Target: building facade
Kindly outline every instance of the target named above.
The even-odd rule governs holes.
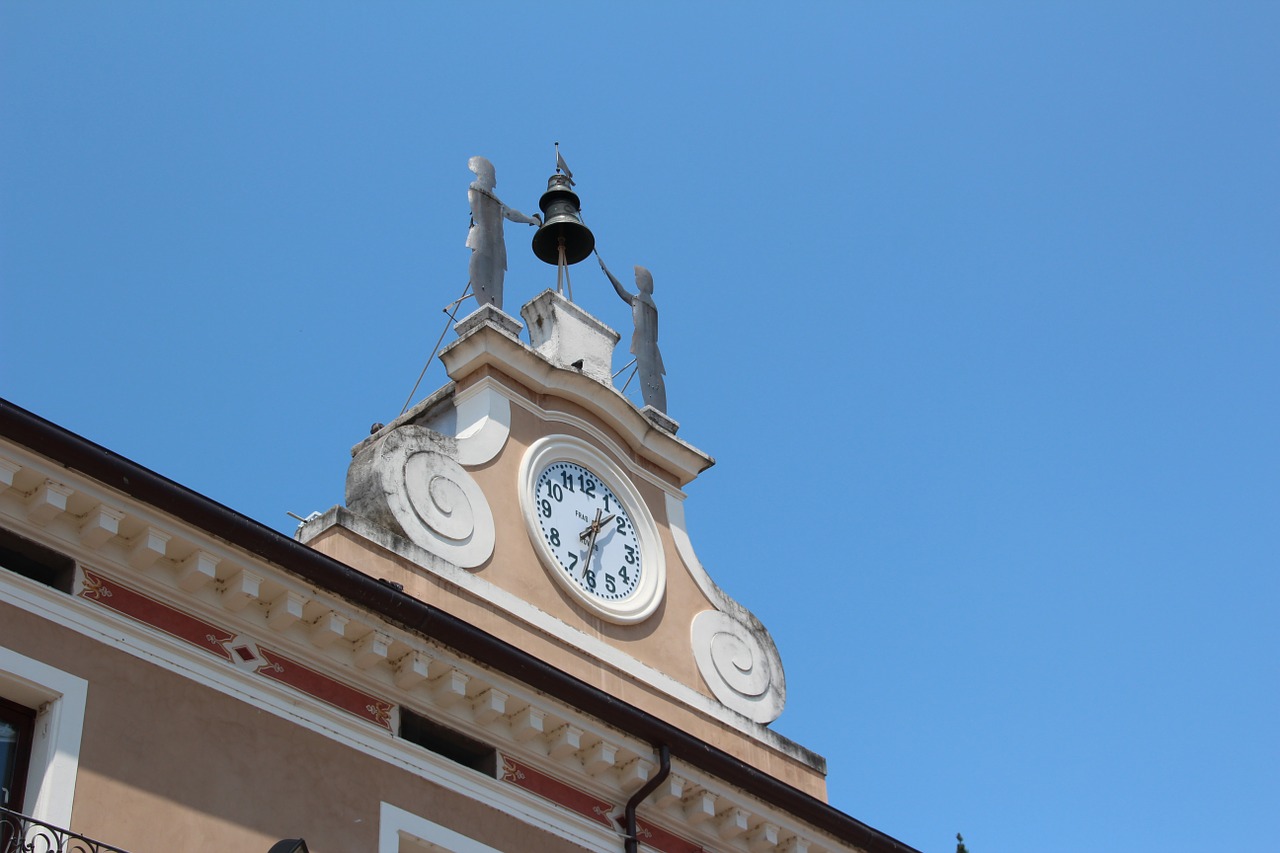
[[[780,656],[763,624],[717,587],[700,563],[684,527],[683,488],[713,461],[680,438],[664,412],[638,408],[613,387],[608,365],[618,336],[575,304],[548,290],[524,308],[525,326],[491,305],[467,317],[442,355],[451,383],[353,448],[345,504],[307,520],[292,539],[11,404],[0,405],[0,746],[4,747],[5,845],[64,830],[131,853],[216,850],[267,851],[283,839],[302,839],[314,853],[419,853],[423,851],[906,851],[910,848],[827,804],[822,758],[768,729],[786,701]]]

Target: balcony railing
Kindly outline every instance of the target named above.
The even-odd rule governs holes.
[[[122,849],[102,843],[10,810],[0,807],[0,853],[129,853]]]

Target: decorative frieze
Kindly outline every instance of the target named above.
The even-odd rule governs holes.
[[[607,728],[607,721],[595,721],[497,679],[475,665],[454,660],[418,637],[393,628],[336,600],[326,601],[269,565],[159,519],[154,513],[114,505],[95,485],[65,485],[48,472],[0,456],[0,511],[15,519],[17,529],[80,557],[82,585],[78,597],[223,660],[251,677],[266,679],[389,732],[396,702],[430,707],[437,719],[527,757],[507,772],[509,757],[504,751],[504,779],[544,798],[614,827],[627,798],[653,777],[652,744],[630,742]],[[821,853],[825,848],[764,803],[755,803],[686,768],[667,777],[642,805],[640,811],[681,829],[685,837],[640,819],[642,841],[651,849],[684,853],[702,850],[801,853]],[[86,550],[130,582],[126,584],[83,566]]]

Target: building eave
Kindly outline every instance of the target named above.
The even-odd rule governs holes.
[[[672,756],[717,777],[819,829],[872,853],[914,853],[911,847],[658,718],[585,683],[450,614],[389,587],[254,520],[6,400],[0,398],[0,435],[60,465],[78,472],[139,501],[159,507],[179,519],[252,554],[394,624],[452,648],[473,659],[651,744],[667,744]]]

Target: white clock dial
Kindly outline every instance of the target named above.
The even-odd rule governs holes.
[[[644,571],[643,552],[634,523],[622,502],[598,475],[581,465],[567,461],[558,461],[545,466],[536,479],[533,496],[535,513],[542,538],[566,578],[584,593],[606,602],[616,602],[629,598],[640,586]]]
[[[581,607],[603,619],[620,624],[634,624],[650,617],[659,608],[665,592],[666,570],[661,535],[643,497],[623,468],[595,445],[575,436],[551,435],[539,439],[530,446],[521,463],[518,478],[521,508],[534,549],[553,580]]]

